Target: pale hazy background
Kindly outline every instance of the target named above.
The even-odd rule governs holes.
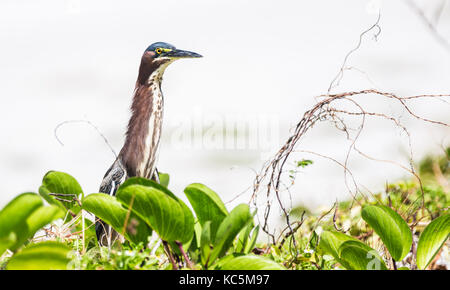
[[[114,160],[114,156],[94,129],[85,124],[68,124],[58,130],[63,146],[54,137],[54,128],[63,121],[85,119],[96,125],[117,152],[122,146],[134,84],[141,56],[146,47],[155,41],[164,41],[204,55],[203,59],[178,61],[168,68],[164,76],[165,114],[163,136],[158,167],[171,175],[171,189],[182,198],[182,188],[193,182],[201,182],[211,187],[227,202],[253,185],[254,171],[259,171],[263,163],[289,136],[289,131],[315,102],[314,96],[324,93],[341,66],[345,54],[357,44],[359,34],[375,22],[377,2],[381,4],[381,33],[375,42],[372,32],[366,36],[361,47],[349,60],[348,64],[366,72],[348,71],[338,91],[375,88],[400,94],[450,93],[450,53],[435,38],[413,10],[403,1],[332,1],[261,1],[214,1],[208,0],[186,1],[98,1],[76,0],[32,1],[4,0],[0,2],[0,79],[1,136],[0,151],[0,208],[15,195],[25,191],[37,191],[43,175],[49,170],[65,171],[77,178],[86,193],[96,192],[105,172]],[[180,144],[173,137],[190,129],[196,118],[200,127],[209,128],[208,122],[215,120],[215,129],[220,130],[227,119],[258,118],[269,120],[273,137],[259,143],[257,148],[214,147]],[[296,185],[291,191],[294,204],[304,204],[313,208],[327,205],[334,200],[348,198],[343,179],[342,170],[331,163],[313,157],[315,163],[298,175]],[[407,162],[407,143],[400,131],[387,123],[380,122],[368,127],[360,142],[362,147],[379,158]],[[386,181],[393,181],[408,175],[398,167],[354,158],[351,165],[360,182],[372,190],[382,189]],[[448,144],[449,129],[406,121],[411,131],[417,160],[426,153],[438,151],[441,144]],[[343,135],[328,125],[315,128],[301,144],[302,149],[334,154],[341,161],[346,149]],[[450,122],[450,106],[442,102],[422,102],[413,106],[416,112],[433,119]],[[450,40],[450,7],[444,7],[437,27],[442,36]],[[416,1],[431,18],[444,1]],[[226,206],[248,201],[252,191],[248,191]],[[368,99],[368,104],[378,108],[383,105],[380,98]],[[237,134],[242,138],[252,134],[249,130]],[[388,105],[386,110],[396,112],[396,107]]]

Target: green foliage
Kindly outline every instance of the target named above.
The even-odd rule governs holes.
[[[218,269],[225,270],[285,270],[285,268],[272,260],[268,258],[254,255],[242,255],[244,256],[231,257],[230,259],[226,259],[225,261],[221,263]]]
[[[27,270],[31,269],[36,270],[60,270],[67,269],[71,259],[69,255],[71,248],[64,244],[52,241],[48,241],[34,244],[31,244],[23,249],[11,258],[7,264],[6,269],[11,270]]]
[[[294,225],[282,232],[274,244],[258,243],[259,225],[255,225],[253,217],[248,204],[241,204],[228,211],[218,194],[204,185],[196,183],[187,186],[184,191],[193,211],[168,188],[170,176],[160,172],[160,184],[143,178],[129,178],[119,187],[116,196],[94,193],[85,197],[79,183],[67,173],[51,171],[44,176],[38,195],[34,193],[27,193],[17,196],[0,211],[0,268],[15,269],[168,269],[179,268],[241,270],[298,269],[381,269],[394,268],[391,257],[396,260],[398,269],[433,268],[436,263],[432,261],[444,247],[447,254],[450,228],[448,191],[435,176],[450,178],[449,156],[424,160],[421,166],[422,184],[409,180],[387,185],[386,192],[373,194],[369,199],[359,196],[353,200],[338,203],[335,212],[327,210],[325,214],[315,214],[300,204],[289,213]],[[107,247],[99,247],[96,239],[94,222],[86,217],[86,213],[98,216],[126,238],[125,243],[116,243]],[[421,233],[417,248],[417,257],[411,257],[412,235],[417,236]],[[295,164],[297,168],[304,168],[312,164],[312,160],[301,160]],[[43,227],[47,231],[45,236],[34,235]],[[174,256],[176,262],[170,262],[169,256]],[[47,238],[54,241],[36,242]],[[62,218],[62,223],[53,223]]]
[[[296,166],[298,167],[305,168],[305,167],[313,164],[313,161],[311,160],[302,159],[301,161],[297,161]]]
[[[156,253],[152,253],[152,248],[144,247],[142,243],[132,245],[124,244],[119,246],[115,245],[110,250],[106,247],[99,247],[97,246],[90,249],[78,260],[72,260],[72,268],[75,269],[98,270],[151,270],[164,269],[169,266],[167,259],[164,256],[164,251],[161,247],[157,249]]]
[[[39,194],[49,203],[60,207],[63,209],[69,210],[72,214],[77,214],[81,209],[77,201],[83,193],[80,185],[76,179],[67,173],[55,171],[50,171],[44,176],[41,187],[39,189]]]
[[[28,239],[32,238],[39,229],[57,219],[64,217],[64,212],[56,206],[44,206],[41,197],[34,193],[24,193],[15,198],[0,211],[0,255],[7,249],[14,251],[24,244]]]
[[[362,217],[375,231],[380,237],[388,249],[391,255],[395,260],[399,261],[404,258],[411,248],[412,242],[412,235],[408,225],[399,214],[398,214],[389,207],[381,205],[376,205],[374,206],[367,206],[363,208]]]
[[[147,186],[139,184],[130,184],[119,188],[116,195],[118,200],[126,206],[130,206],[133,212],[137,215],[156,231],[161,238],[166,241],[178,241],[183,243],[191,240],[193,235],[194,218],[192,214],[185,204],[180,200],[153,186]]]
[[[211,222],[210,228],[211,236],[211,241],[215,240],[217,230],[224,219],[228,216],[228,212],[225,207],[225,206],[217,194],[213,191],[204,185],[195,183],[186,187],[184,191],[188,199],[194,210],[201,225],[203,226],[207,221]]]
[[[236,238],[240,231],[246,227],[248,223],[252,221],[253,217],[250,213],[248,205],[244,204],[240,204],[233,209],[230,213],[223,221],[220,225],[218,229],[215,241],[214,248],[209,259],[210,263],[214,261],[215,259],[224,255],[231,246],[234,239]]]
[[[259,231],[259,225],[255,227],[254,223],[252,222],[251,222],[243,229],[240,232],[235,251],[239,253],[241,253],[248,254],[254,247],[256,243],[256,239],[258,235]]]
[[[441,248],[448,238],[450,234],[450,214],[444,214],[444,215],[436,219],[429,224],[425,229],[421,235],[419,241],[417,249],[417,265],[419,269],[425,269],[429,264]]]
[[[340,245],[339,250],[339,257],[348,264],[348,269],[355,270],[386,270],[387,268],[383,260],[375,250],[363,243],[359,241],[355,240],[347,240]]]
[[[122,205],[115,197],[102,193],[96,193],[86,196],[82,201],[83,209],[94,214],[108,224],[119,233],[125,236],[126,239],[137,244],[141,242],[147,242],[148,238],[152,232],[151,228],[140,218],[130,210],[126,209]]]
[[[159,176],[159,180],[161,185],[167,188],[169,184],[170,178],[169,174],[165,173],[161,173],[160,171]]]
[[[324,231],[321,235],[319,246],[324,252],[329,254],[333,256],[335,260],[348,269],[352,269],[351,264],[346,260],[342,258],[339,253],[340,252],[340,248],[344,242],[349,241],[359,241],[352,237],[339,232],[329,231]]]
[[[28,234],[30,238],[39,230],[50,223],[56,220],[64,218],[65,214],[59,207],[52,205],[47,206],[42,206],[37,209],[28,217],[26,221],[28,228]]]

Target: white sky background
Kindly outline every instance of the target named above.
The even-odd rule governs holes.
[[[206,120],[220,120],[219,127],[226,118],[268,116],[277,129],[270,148],[274,153],[289,136],[289,131],[315,102],[314,96],[324,93],[341,66],[345,54],[356,45],[360,33],[375,22],[377,15],[367,8],[369,1],[228,1],[89,1],[85,0],[57,1],[10,1],[0,1],[0,107],[1,111],[0,174],[0,207],[21,192],[38,190],[43,175],[49,170],[65,171],[77,178],[86,193],[97,192],[104,173],[114,160],[114,156],[94,129],[85,124],[70,124],[60,128],[59,137],[66,146],[61,146],[55,138],[53,130],[60,122],[83,118],[95,124],[108,139],[116,152],[120,151],[129,114],[132,93],[141,56],[146,47],[155,41],[164,41],[203,54],[203,59],[178,61],[167,68],[164,79],[165,117],[158,168],[171,174],[171,190],[184,199],[183,188],[193,182],[201,182],[212,187],[226,202],[253,185],[254,170],[259,171],[267,155],[267,145],[256,149],[181,148],[173,140],[174,132],[182,132],[197,115]],[[371,33],[366,36],[360,49],[350,57],[348,64],[366,72],[371,79],[356,71],[347,71],[338,91],[372,88],[405,95],[428,93],[450,93],[450,53],[439,44],[416,14],[402,1],[381,1],[381,33],[375,42]],[[293,204],[302,204],[316,208],[347,197],[342,170],[331,163],[315,157],[301,156],[314,159],[315,163],[298,175],[295,187],[291,189]],[[386,122],[370,123],[360,141],[360,147],[379,158],[407,162],[407,139]],[[360,183],[373,190],[382,189],[386,181],[392,182],[408,174],[393,165],[380,164],[355,157],[350,164]],[[347,148],[344,136],[329,125],[318,125],[300,145],[302,149],[320,152],[342,159]],[[449,129],[406,121],[412,134],[416,160],[428,152],[436,152],[442,143],[448,144]],[[421,102],[414,106],[416,112],[433,119],[449,122],[450,105],[439,102]],[[450,6],[442,14],[438,27],[440,33],[450,40]],[[397,108],[372,97],[364,102],[371,108],[396,112]],[[426,4],[425,11],[431,16],[442,1],[420,1]],[[226,206],[249,201],[249,191]]]

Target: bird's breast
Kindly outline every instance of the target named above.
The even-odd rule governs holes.
[[[144,151],[142,155],[142,160],[139,160],[136,173],[137,176],[148,178],[152,178],[155,171],[158,155],[158,151],[160,142],[162,125],[163,115],[163,96],[159,84],[156,83],[150,87],[152,91],[152,98],[150,114],[148,121],[148,129],[146,133],[144,144]]]

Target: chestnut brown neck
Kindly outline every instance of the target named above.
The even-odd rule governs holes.
[[[154,59],[152,54],[145,52],[142,58],[131,107],[131,117],[129,121],[124,145],[119,155],[119,157],[126,168],[128,177],[137,176],[151,178],[154,173],[161,132],[163,107],[163,99],[161,89],[161,83],[164,70],[171,61],[168,59]]]

